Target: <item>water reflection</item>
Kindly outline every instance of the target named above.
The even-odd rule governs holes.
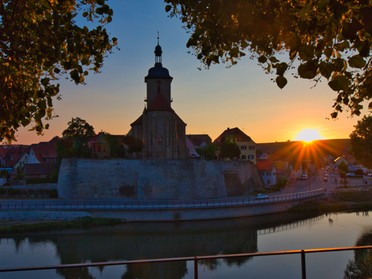
[[[314,217],[285,214],[279,214],[262,217],[217,221],[176,223],[130,223],[119,226],[106,228],[97,228],[88,230],[46,233],[47,234],[16,235],[9,238],[14,241],[15,253],[18,253],[22,243],[27,241],[31,248],[46,243],[53,245],[59,259],[55,264],[61,264],[123,260],[132,260],[136,259],[177,257],[201,255],[231,254],[257,251],[257,235],[268,234],[293,228],[314,222],[322,217]],[[147,264],[131,265],[119,268],[120,275],[104,278],[122,278],[126,279],[143,278],[181,279],[193,271],[188,269],[186,262],[173,262],[171,263]],[[230,259],[201,261],[198,263],[206,270],[214,270],[223,263],[228,266],[241,266],[251,258],[228,258]],[[95,275],[91,268],[57,270],[57,274],[64,278],[99,278],[99,275]],[[100,269],[98,274],[102,274],[107,267]]]

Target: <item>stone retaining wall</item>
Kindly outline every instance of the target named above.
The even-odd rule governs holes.
[[[264,186],[255,166],[247,161],[215,161],[193,160],[126,160],[122,159],[102,160],[76,159],[64,159],[61,164],[58,182],[58,197],[63,198],[132,198],[138,200],[192,200],[218,198],[224,198],[234,196],[242,196],[246,195],[255,188]]]

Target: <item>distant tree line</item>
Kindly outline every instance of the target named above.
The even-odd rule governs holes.
[[[82,158],[94,158],[97,156],[89,145],[89,141],[94,137],[97,136],[92,126],[83,119],[76,117],[71,120],[68,124],[68,128],[62,132],[63,138],[57,143],[57,152],[59,160],[63,158],[75,157]],[[113,158],[124,158],[133,157],[133,154],[141,152],[143,149],[143,142],[140,140],[129,135],[115,136],[108,133],[101,132],[101,138],[108,148],[108,157]]]

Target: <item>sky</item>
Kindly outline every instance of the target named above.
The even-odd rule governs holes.
[[[54,113],[59,116],[48,122],[51,127],[41,136],[27,129],[32,127],[21,128],[16,135],[17,144],[30,144],[49,140],[55,136],[61,136],[72,118],[79,117],[85,120],[94,127],[96,133],[103,131],[115,135],[126,135],[130,129],[130,125],[141,115],[145,105],[146,87],[144,78],[155,62],[154,49],[157,43],[157,33],[160,33],[160,44],[163,50],[162,61],[163,67],[167,68],[173,78],[171,92],[173,100],[172,107],[186,124],[186,134],[208,134],[213,141],[227,128],[238,127],[257,143],[296,140],[299,132],[304,129],[314,130],[324,139],[348,138],[360,118],[351,116],[348,112],[342,113],[336,121],[329,118],[336,95],[327,85],[326,80],[314,87],[313,81],[288,77],[288,84],[281,90],[273,81],[274,75],[266,74],[258,63],[247,58],[243,59],[235,66],[228,68],[224,65],[214,65],[209,69],[199,70],[201,64],[185,45],[189,37],[179,18],[170,18],[165,11],[163,0],[109,0],[109,4],[114,10],[113,21],[106,27],[113,38],[117,37],[120,50],[116,50],[106,58],[100,74],[90,74],[86,80],[86,85],[77,85],[67,80],[61,80],[60,92],[62,97],[61,101],[54,100]]]

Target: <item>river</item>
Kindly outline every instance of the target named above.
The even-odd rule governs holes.
[[[62,264],[157,258],[254,252],[265,252],[290,249],[300,249],[330,247],[352,246],[372,231],[372,220],[368,212],[309,216],[302,216],[287,214],[279,214],[250,218],[212,221],[176,223],[129,223],[115,227],[57,232],[35,233],[24,235],[0,236],[0,268],[28,266],[40,266]],[[57,270],[10,272],[0,274],[1,279],[28,278],[87,278],[158,279],[170,279],[193,278],[193,262],[175,262],[169,263],[85,268]],[[211,260],[199,262],[199,278],[276,278],[301,278],[300,254],[291,255]],[[306,254],[307,279],[343,278],[349,261],[354,260],[354,251]]]

